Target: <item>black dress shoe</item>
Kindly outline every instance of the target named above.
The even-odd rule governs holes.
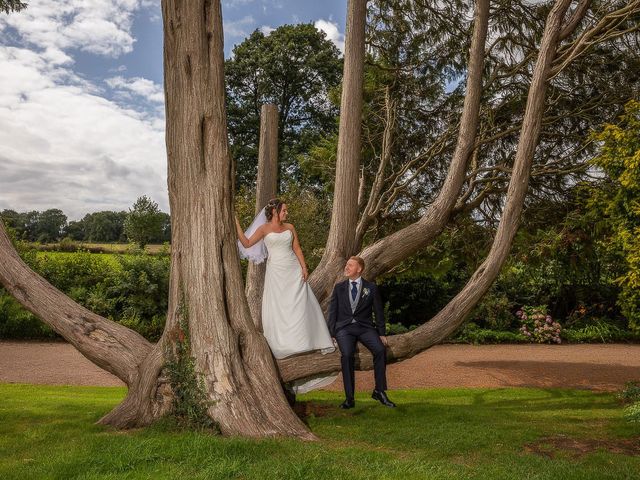
[[[350,409],[355,407],[355,402],[356,401],[347,399],[347,400],[344,401],[340,406],[341,409]]]
[[[381,401],[380,402],[380,403],[386,406],[391,408],[396,407],[396,404],[389,400],[389,399],[384,391],[382,391],[374,390],[371,397],[375,400]]]

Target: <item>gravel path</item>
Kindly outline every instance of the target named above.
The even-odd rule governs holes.
[[[489,345],[481,346],[459,345],[438,345],[408,360],[388,366],[388,381],[390,389],[448,387],[511,387],[515,386],[580,388],[605,391],[619,390],[626,381],[640,380],[640,345]],[[95,366],[68,344],[59,342],[10,342],[0,341],[0,383],[28,383],[35,384],[116,386],[123,385],[117,378]],[[359,391],[371,390],[373,386],[373,372],[357,372],[356,384]],[[338,391],[342,389],[342,383],[340,377],[327,389]]]

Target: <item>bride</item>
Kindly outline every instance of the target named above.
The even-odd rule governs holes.
[[[336,350],[329,333],[327,325],[320,306],[307,282],[308,273],[296,231],[293,225],[285,222],[288,215],[287,205],[278,199],[271,199],[244,234],[236,216],[236,225],[240,255],[256,263],[260,263],[267,259],[262,305],[262,316],[263,332],[274,356],[278,359],[305,352],[318,350],[322,353],[329,353]],[[325,386],[333,382],[337,376],[331,376],[296,382],[292,387],[295,393],[302,393]]]

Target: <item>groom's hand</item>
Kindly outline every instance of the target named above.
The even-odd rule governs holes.
[[[388,340],[386,336],[380,336],[380,339],[385,347],[389,346],[388,345]]]

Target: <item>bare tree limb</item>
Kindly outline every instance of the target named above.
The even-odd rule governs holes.
[[[549,14],[530,88],[512,176],[509,186],[504,210],[491,248],[487,257],[460,292],[437,314],[429,321],[409,333],[389,337],[388,362],[399,361],[410,357],[442,341],[457,329],[494,281],[509,253],[513,239],[517,231],[527,189],[530,171],[541,128],[541,121],[545,103],[545,95],[549,69],[555,56],[562,19],[572,0],[558,0]],[[285,381],[303,378],[312,374],[328,373],[340,370],[339,354],[322,355],[315,353],[288,359],[280,360],[278,364],[281,375]],[[364,370],[373,368],[371,355],[366,351],[359,350],[357,354],[357,368]]]
[[[92,362],[116,376],[128,385],[132,385],[138,373],[138,367],[152,348],[152,344],[134,331],[117,323],[102,317],[86,309],[58,290],[27,266],[18,255],[8,237],[1,221],[0,223],[0,282],[18,301],[24,308],[36,315],[63,337]]]
[[[365,248],[361,254],[367,263],[367,274],[373,278],[427,244],[440,233],[446,224],[454,207],[464,181],[467,162],[472,153],[478,128],[485,46],[488,28],[489,8],[489,0],[478,0],[475,13],[473,38],[471,43],[466,94],[461,118],[457,144],[447,176],[440,192],[423,217],[417,222]],[[323,298],[329,293],[323,290]]]

